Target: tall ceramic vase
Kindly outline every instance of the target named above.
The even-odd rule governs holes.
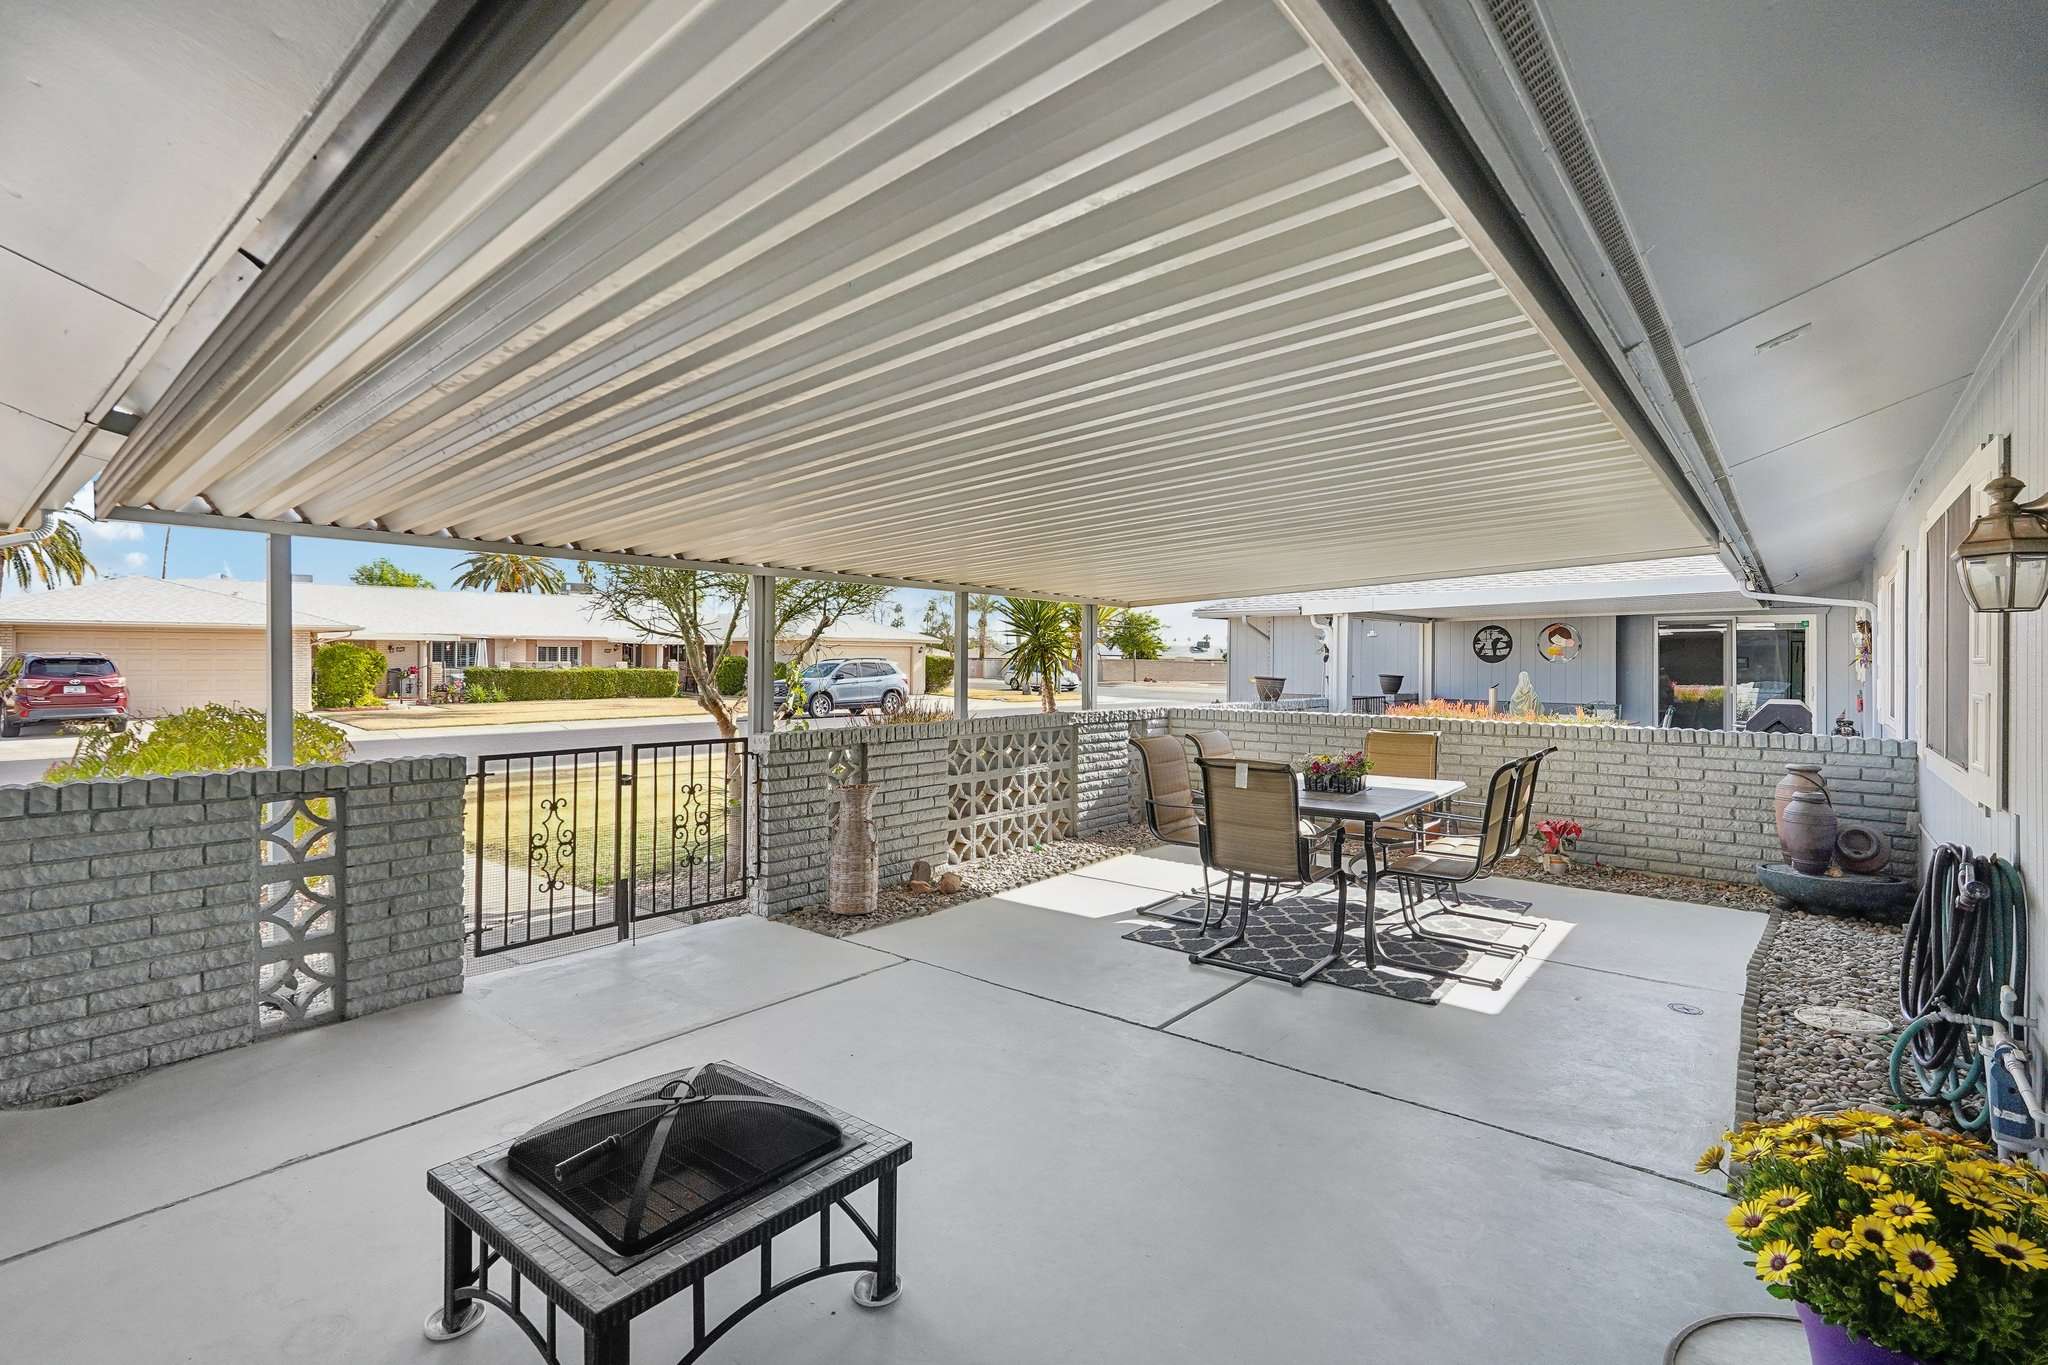
[[[828,908],[833,914],[864,915],[874,913],[878,907],[879,881],[878,843],[871,810],[877,786],[870,783],[847,783],[838,788],[837,818],[833,831],[828,871]]]
[[[1780,839],[1793,870],[1810,875],[1821,875],[1827,872],[1832,860],[1839,826],[1835,811],[1824,795],[1809,790],[1794,793],[1780,822]]]
[[[1787,812],[1794,797],[1803,792],[1814,793],[1831,806],[1831,799],[1820,765],[1811,763],[1787,763],[1784,775],[1774,787],[1774,818],[1779,839],[1790,861],[1795,861],[1792,852],[1792,836],[1788,833]]]

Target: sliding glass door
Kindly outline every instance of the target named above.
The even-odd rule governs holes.
[[[1657,726],[1664,728],[1741,729],[1809,734],[1817,727],[1815,672],[1819,658],[1812,618],[1760,615],[1717,619],[1659,619],[1656,626]]]

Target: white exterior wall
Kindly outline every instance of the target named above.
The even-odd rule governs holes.
[[[2014,474],[2025,481],[2029,498],[2048,491],[2048,297],[2042,292],[2048,269],[2037,268],[2029,293],[2015,309],[2013,324],[1979,369],[1958,416],[1902,500],[1873,549],[1873,574],[1861,584],[1864,596],[1902,548],[1908,553],[1907,705],[1901,723],[1884,728],[1893,737],[1919,737],[1918,709],[1926,678],[1924,582],[1921,527],[1946,484],[1988,436],[2010,434]],[[2005,747],[2005,797],[2001,808],[1982,806],[1959,792],[1929,755],[1921,754],[1920,790],[1923,850],[1941,842],[1961,843],[2014,860],[2028,885],[2035,1013],[2044,1009],[2043,983],[2048,983],[2048,887],[2034,871],[2048,862],[2048,690],[2048,611],[2008,617]],[[1873,642],[1880,669],[1891,652],[1888,641]]]
[[[0,658],[11,652],[81,651],[106,655],[121,670],[129,685],[133,715],[152,718],[213,702],[263,709],[267,703],[264,638],[261,631],[186,627],[46,626],[11,626],[12,645],[0,640]],[[294,705],[301,710],[311,710],[311,633],[306,631],[293,632]]]
[[[1497,618],[1487,621],[1441,621],[1435,628],[1433,693],[1438,697],[1472,700],[1484,699],[1489,685],[1497,686],[1500,701],[1505,704],[1515,689],[1520,671],[1527,670],[1539,698],[1547,703],[1616,704],[1615,616],[1554,617],[1542,618]],[[1542,628],[1561,620],[1577,629],[1582,641],[1580,655],[1568,662],[1554,662],[1543,658],[1536,648]],[[1489,623],[1506,627],[1512,636],[1513,650],[1505,660],[1491,665],[1479,659],[1473,651],[1473,634]]]

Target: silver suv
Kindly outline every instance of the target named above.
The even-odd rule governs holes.
[[[837,706],[856,714],[871,706],[892,714],[901,708],[911,694],[911,683],[896,665],[880,659],[843,659],[822,661],[805,668],[800,676],[806,697],[805,708],[812,718],[828,717]]]

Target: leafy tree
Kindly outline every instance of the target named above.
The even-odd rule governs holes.
[[[437,585],[423,575],[400,568],[387,557],[380,557],[355,568],[349,580],[356,585],[367,586],[432,589]]]
[[[1077,641],[1073,625],[1074,615],[1068,604],[1006,596],[996,608],[1012,644],[1006,662],[1019,675],[1037,675],[1043,712],[1050,713],[1056,710],[1056,680],[1073,659]]]
[[[845,617],[869,614],[887,600],[890,589],[878,585],[829,580],[777,577],[775,585],[778,639],[786,638],[800,626],[806,631],[789,660],[794,669],[801,669],[825,631]]]
[[[894,602],[892,616],[888,623],[891,627],[902,628],[906,626],[906,618],[902,605]]]
[[[935,645],[951,650],[953,644],[954,624],[951,610],[939,596],[927,600],[920,628],[925,637]]]
[[[1157,659],[1163,656],[1165,648],[1160,617],[1152,613],[1136,610],[1125,610],[1116,613],[1107,628],[1101,631],[1103,641],[1126,659],[1143,660]]]
[[[375,686],[385,673],[386,659],[380,651],[347,641],[334,641],[321,646],[313,655],[312,698],[315,708],[328,709],[370,706],[375,703]]]
[[[21,588],[28,588],[32,576],[45,588],[57,586],[64,580],[76,585],[95,570],[84,548],[76,526],[65,519],[49,534],[38,540],[0,548],[0,579],[11,575]]]
[[[480,553],[468,556],[458,563],[453,587],[464,589],[479,589],[503,592],[533,592],[545,595],[558,595],[568,591],[567,577],[558,565],[539,555]]]

